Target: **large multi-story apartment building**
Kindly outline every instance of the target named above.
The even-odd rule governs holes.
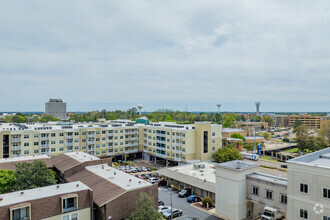
[[[270,116],[273,120],[272,126],[279,127],[285,127],[289,126],[289,116],[287,115],[270,115]]]
[[[45,103],[45,114],[50,115],[51,115],[60,119],[61,120],[65,120],[67,119],[66,112],[66,103],[61,100],[63,99],[50,99],[49,101]]]
[[[313,129],[320,129],[321,121],[321,116],[314,116],[307,114],[304,114],[300,115],[290,115],[289,118],[289,126],[291,126],[292,127],[297,120],[300,121],[308,127],[308,128]]]
[[[162,159],[175,162],[186,162],[189,160],[206,160],[210,159],[212,155],[221,146],[221,136],[222,126],[212,124],[209,122],[201,122],[190,125],[181,125],[174,123],[162,123],[140,124],[127,120],[112,121],[95,123],[69,123],[65,124],[57,123],[50,123],[42,124],[38,123],[20,124],[13,124],[4,123],[0,125],[0,158],[35,155],[48,155],[52,157],[68,152],[74,152],[81,151],[98,157],[115,156],[120,156],[125,159],[128,155],[142,156],[146,159],[151,160]]]

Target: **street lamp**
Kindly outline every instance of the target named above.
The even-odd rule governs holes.
[[[172,193],[173,185],[171,185],[170,192],[170,196],[171,210],[171,219],[173,219],[173,215],[172,206]]]
[[[256,107],[256,111],[254,119],[254,149],[253,154],[255,154],[256,150],[256,117],[258,113],[259,115],[259,112],[260,102],[255,102]]]

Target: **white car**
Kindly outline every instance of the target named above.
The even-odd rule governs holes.
[[[172,207],[166,206],[158,206],[158,212],[163,214],[165,212],[172,209],[170,208]]]
[[[158,178],[152,177],[148,179],[149,182],[153,184],[156,183],[158,183]]]
[[[147,172],[148,171],[146,167],[142,167],[142,171],[145,172]]]

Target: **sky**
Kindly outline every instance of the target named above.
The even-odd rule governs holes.
[[[217,111],[216,103],[222,104],[221,111],[255,111],[254,101],[261,101],[260,110],[266,112],[285,112],[289,111],[302,112],[315,111],[330,112],[330,1],[326,0],[313,1],[307,0],[292,1],[220,0],[137,0],[95,0],[91,1],[79,0],[36,1],[0,0],[0,112],[9,111],[44,111],[44,103],[51,98],[60,98],[67,102],[67,111],[114,110],[118,109],[125,110],[142,103],[146,112],[158,109],[166,109],[196,111]]]

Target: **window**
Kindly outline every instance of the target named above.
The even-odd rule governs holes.
[[[330,199],[330,189],[326,188],[323,188],[323,198],[325,198]]]
[[[78,220],[78,213],[74,213],[70,214],[62,216],[62,220]]]
[[[24,154],[29,154],[29,150],[24,150]]]
[[[215,136],[215,132],[212,132],[212,136]]]
[[[308,219],[308,211],[303,209],[300,209],[300,213],[299,214],[300,218],[304,219]]]
[[[102,134],[106,134],[106,131],[104,130],[102,130]]]
[[[62,144],[64,143],[64,140],[59,140],[59,143]]]
[[[56,144],[56,142],[57,141],[53,140],[52,139],[51,144]]]
[[[64,151],[64,149],[65,148],[61,147],[60,146],[59,151]]]
[[[100,138],[96,138],[96,141],[100,141]]]
[[[266,198],[269,199],[273,199],[273,191],[269,190],[266,190]]]
[[[96,134],[100,134],[100,131],[96,131]]]
[[[29,136],[30,135],[26,134],[24,136],[25,139],[29,138]]]
[[[212,143],[215,143],[215,139],[214,140],[213,138]]]
[[[259,195],[259,187],[253,186],[252,189],[252,194],[255,195]]]
[[[120,136],[120,139],[123,139],[123,136]]]
[[[37,150],[36,148],[34,151],[35,154],[38,154],[39,152],[38,148]]]
[[[185,144],[185,141],[182,141],[182,144]]]
[[[208,153],[208,131],[204,131],[203,140],[204,144],[203,149],[204,147],[204,153]]]
[[[34,146],[38,146],[39,144],[39,142],[34,142]]]
[[[86,132],[82,132],[82,135],[86,135]]]
[[[287,204],[287,195],[285,194],[280,194],[280,203]]]
[[[78,143],[79,141],[79,139],[75,139],[75,143]]]
[[[300,183],[300,192],[305,193],[307,194],[308,192],[308,184]]]
[[[11,212],[12,218],[10,219],[15,220],[30,219],[30,207],[28,206],[26,207],[15,209],[11,211],[12,213]]]
[[[96,151],[96,154],[99,155],[100,153],[100,151]]]
[[[185,137],[185,133],[182,133],[182,137]]]
[[[38,134],[34,134],[34,138],[38,138],[40,136]]]
[[[62,200],[62,204],[63,210],[61,211],[66,212],[72,211],[77,209],[77,197],[69,197],[71,198],[66,198]]]
[[[82,149],[86,149],[86,146],[84,145],[83,144]]]
[[[215,146],[213,146],[212,148],[213,152],[215,150]]]
[[[79,146],[76,146],[74,147],[76,151],[77,150],[79,149]]]
[[[79,134],[79,132],[75,132],[74,135],[78,136]]]
[[[86,142],[86,139],[82,139],[82,142]]]
[[[98,144],[97,143],[96,148],[99,148],[101,146]]]
[[[56,135],[56,133],[51,133],[51,137],[55,137]]]
[[[25,141],[24,146],[29,146],[29,144],[30,143],[26,142]]]
[[[330,220],[330,217],[328,216],[323,216],[323,220]]]
[[[51,148],[51,152],[55,152],[56,150],[56,148]]]
[[[59,136],[64,136],[64,133],[59,133]]]

